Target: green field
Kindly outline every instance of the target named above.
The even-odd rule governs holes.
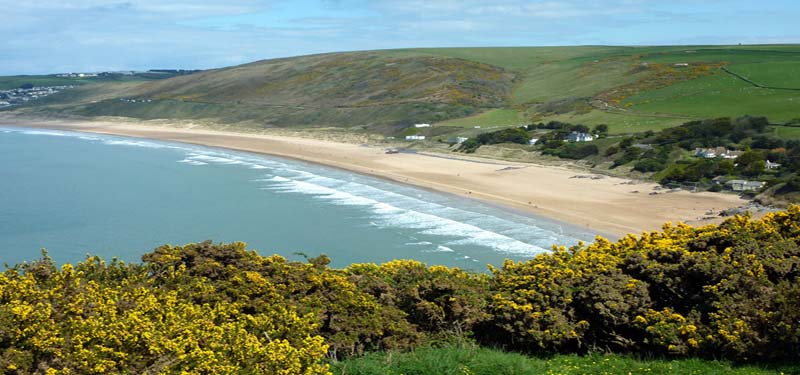
[[[586,113],[570,113],[558,115],[546,116],[539,119],[540,122],[557,121],[579,124],[607,124],[609,127],[609,134],[624,134],[648,131],[648,130],[657,131],[667,128],[679,125],[687,121],[684,117],[660,116],[644,114],[631,114],[615,112],[609,112],[596,110]]]
[[[459,346],[451,345],[440,348],[424,348],[406,353],[373,353],[361,358],[332,363],[333,373],[337,375],[401,375],[405,374],[424,375],[491,375],[586,374],[610,375],[623,374],[693,374],[726,375],[785,374],[798,373],[800,368],[788,366],[784,367],[766,368],[762,366],[736,366],[726,362],[696,359],[662,360],[655,359],[645,360],[618,355],[595,354],[587,356],[566,355],[538,358],[473,346]]]
[[[786,139],[800,139],[800,127],[776,126],[775,129],[775,133],[778,137]]]
[[[630,104],[629,109],[636,112],[669,114],[701,118],[724,117],[736,117],[746,115],[766,115],[773,121],[787,121],[797,117],[800,113],[800,91],[771,90],[755,87],[733,76],[723,73],[717,73],[713,75],[655,90],[628,98],[623,103]]]
[[[78,85],[89,83],[93,80],[89,78],[76,78],[58,77],[54,75],[38,76],[23,76],[8,76],[0,77],[0,90],[6,90],[18,88],[25,84],[31,84],[35,86],[55,86]]]
[[[146,83],[129,88],[115,96],[104,96],[109,101],[75,100],[76,96],[57,96],[68,100],[57,103],[52,100],[32,104],[28,110],[56,114],[65,112],[91,116],[107,115],[139,118],[202,119],[245,126],[316,127],[330,126],[365,129],[372,132],[397,135],[412,123],[427,122],[453,127],[440,131],[458,133],[473,126],[508,126],[539,121],[558,120],[594,125],[606,123],[612,134],[634,133],[674,126],[687,120],[726,116],[759,115],[781,122],[800,117],[800,91],[764,89],[722,70],[722,66],[763,86],[800,88],[800,45],[748,45],[744,46],[679,46],[633,47],[603,46],[559,47],[432,48],[339,53],[269,60]],[[31,81],[53,83],[53,76],[0,78],[0,86],[15,87]],[[155,103],[149,107],[120,105],[112,100],[127,97],[151,98]],[[117,82],[99,82],[97,88]]]
[[[758,84],[769,87],[792,88],[796,89],[800,91],[800,62],[796,61],[781,61],[779,62],[751,63],[752,64],[737,64],[729,69],[747,78]]]
[[[472,128],[476,126],[486,127],[495,126],[511,126],[524,125],[528,123],[522,113],[514,109],[493,109],[474,116],[449,120],[437,123],[436,125],[445,126],[454,126]]]

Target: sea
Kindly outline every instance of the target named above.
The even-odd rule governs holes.
[[[505,259],[524,260],[550,250],[553,245],[572,245],[581,240],[591,240],[593,235],[580,228],[472,200],[332,168],[283,158],[177,143],[64,131],[0,127],[0,264],[12,265],[41,258],[43,248],[58,264],[81,261],[89,255],[135,263],[144,254],[163,244],[179,245],[207,240],[218,242],[242,241],[262,255],[278,254],[296,261],[326,253],[336,268],[355,263],[381,263],[396,259],[409,259],[485,272],[488,264],[501,265]]]

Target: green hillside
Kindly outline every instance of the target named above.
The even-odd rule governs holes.
[[[674,126],[689,120],[724,116],[761,115],[782,123],[800,116],[800,45],[765,45],[761,46],[691,46],[623,47],[597,46],[561,47],[435,48],[338,53],[269,60],[138,84],[105,82],[85,86],[29,106],[23,111],[67,113],[88,116],[124,116],[138,118],[204,119],[253,127],[348,127],[395,135],[417,121],[454,126],[422,132],[428,135],[459,133],[459,128],[479,126],[512,126],[527,122],[556,120],[589,125],[608,124],[610,134],[643,132]],[[100,101],[91,90],[118,91],[118,95],[103,96]],[[147,99],[132,103],[129,99]]]

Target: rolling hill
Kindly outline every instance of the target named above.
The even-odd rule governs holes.
[[[774,122],[784,122],[800,117],[800,45],[745,46],[579,47],[436,48],[337,53],[268,60],[159,80],[143,82],[102,82],[86,84],[42,100],[17,111],[92,116],[121,116],[146,119],[200,119],[251,127],[339,127],[360,129],[387,134],[400,134],[414,122],[431,122],[441,126],[426,130],[435,134],[466,132],[465,128],[509,126],[538,121],[558,120],[591,125],[607,123],[612,134],[657,130],[695,119],[725,116],[766,115]]]

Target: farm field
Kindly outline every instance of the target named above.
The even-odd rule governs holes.
[[[746,115],[765,115],[773,121],[786,121],[798,117],[800,106],[800,91],[771,90],[755,87],[729,74],[718,72],[715,74],[630,97],[623,102],[625,107],[637,112],[679,115],[701,118],[722,117],[736,117]]]
[[[800,127],[776,126],[775,129],[776,135],[781,138],[788,139],[800,139]]]
[[[522,113],[514,109],[493,109],[474,116],[449,120],[437,123],[438,126],[455,126],[460,127],[473,128],[476,126],[486,127],[493,126],[500,126],[523,125],[527,123],[527,120]]]
[[[577,124],[607,124],[609,127],[609,134],[624,134],[650,131],[658,131],[667,128],[679,125],[687,121],[687,119],[676,116],[658,116],[643,114],[641,115],[629,113],[610,112],[597,110],[593,110],[587,113],[571,113],[558,115],[544,116],[536,121],[539,122],[558,121]]]

